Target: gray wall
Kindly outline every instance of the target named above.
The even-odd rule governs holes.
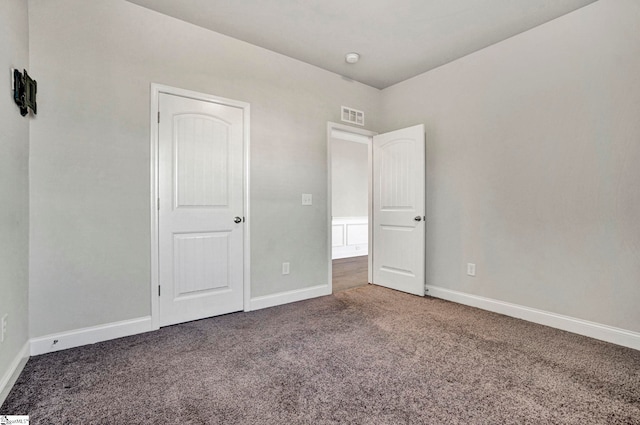
[[[366,217],[368,213],[368,146],[362,143],[332,139],[331,144],[332,213],[333,217]]]
[[[364,110],[377,132],[425,122],[427,129],[428,283],[640,332],[640,254],[640,190],[640,119],[640,42],[637,27],[640,5],[632,0],[602,0],[561,18],[381,92],[294,60],[150,11],[121,0],[29,0],[29,68],[39,83],[39,116],[31,122],[30,193],[27,184],[28,121],[18,117],[9,97],[0,100],[1,144],[0,192],[9,202],[0,214],[2,261],[2,309],[10,310],[10,336],[0,355],[0,371],[26,339],[27,213],[30,201],[31,247],[29,308],[32,337],[144,316],[150,314],[149,179],[149,83],[155,82],[251,102],[252,296],[259,296],[326,283],[326,121],[339,121],[340,104]],[[27,60],[26,2],[15,0],[3,2],[0,62],[23,67]],[[466,262],[478,263],[478,276],[472,279],[464,274]],[[313,193],[314,207],[300,207],[300,193]],[[281,262],[291,261],[291,275],[280,275]]]
[[[31,128],[31,292],[30,303],[31,337],[150,315],[149,84],[155,82],[249,102],[251,106],[251,238],[252,293],[254,297],[327,283],[327,181],[326,122],[339,120],[341,104],[364,110],[373,122],[378,122],[379,91],[301,62],[159,14],[121,0],[33,0],[29,2],[31,67],[40,85],[40,113]],[[313,207],[301,207],[301,193],[313,193]],[[281,276],[281,262],[291,262],[291,275]]]
[[[635,331],[640,331],[640,149],[640,3],[635,0],[602,0],[556,20],[383,91],[384,129],[389,130],[417,123],[427,124],[427,283]],[[477,262],[477,277],[466,277],[466,262]]]
[[[9,82],[10,67],[29,70],[28,53],[28,19],[27,2],[22,0],[2,0],[0,11],[0,100],[0,198],[2,205],[0,212],[0,318],[8,313],[8,325],[6,338],[0,347],[0,380],[4,377],[13,361],[28,340],[28,218],[29,214],[28,165],[29,143],[29,117],[22,117],[13,100]]]

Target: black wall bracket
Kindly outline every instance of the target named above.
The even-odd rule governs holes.
[[[13,69],[13,82],[14,100],[20,110],[21,115],[26,116],[30,108],[34,115],[37,114],[37,104],[36,100],[37,88],[37,81],[33,80],[28,74],[25,69],[22,74],[20,71]]]

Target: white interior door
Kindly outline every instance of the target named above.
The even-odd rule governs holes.
[[[243,169],[243,108],[161,93],[159,97],[159,222],[159,282],[160,286],[159,325],[163,326],[243,310],[243,242],[244,238]]]
[[[424,221],[425,209],[425,141],[423,124],[374,136],[373,143],[373,283],[401,291],[423,296],[425,292],[425,225]]]

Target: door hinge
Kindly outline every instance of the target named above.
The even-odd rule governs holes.
[[[157,122],[160,123],[160,113],[158,110],[157,117]]]
[[[160,198],[157,198],[157,209],[159,212],[160,208]]]
[[[158,285],[158,296],[162,295],[161,294],[161,287],[162,286]]]

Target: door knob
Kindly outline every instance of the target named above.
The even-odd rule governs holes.
[[[417,216],[413,219],[418,222],[422,221],[422,217],[421,216]]]
[[[241,217],[237,217],[237,215],[234,219],[235,224],[236,223],[238,223],[242,222],[242,218]]]

